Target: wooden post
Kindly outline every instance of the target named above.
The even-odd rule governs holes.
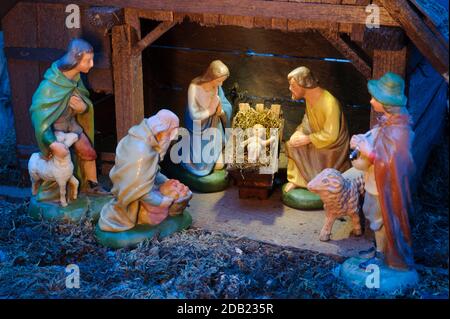
[[[249,103],[239,103],[239,111],[244,111],[250,109],[250,107]]]
[[[380,0],[381,4],[389,11],[405,31],[408,36],[425,57],[429,60],[431,64],[445,79],[448,84],[449,78],[448,74],[449,70],[449,54],[448,50],[434,34],[419,15],[411,7],[407,0]]]
[[[260,103],[258,103],[257,105],[256,103],[255,110],[258,112],[263,112],[264,110],[264,104]]]
[[[272,113],[273,114],[277,117],[281,116],[280,115],[281,109],[281,105],[279,104],[272,104],[270,109]]]
[[[115,101],[117,141],[126,135],[129,128],[141,122],[144,117],[143,80],[142,67],[142,59],[141,54],[133,54],[133,48],[139,40],[139,36],[136,30],[128,24],[113,27],[112,32],[112,54],[114,83]]]
[[[377,79],[384,75],[387,72],[393,72],[398,74],[405,78],[406,71],[407,55],[407,47],[404,47],[403,49],[395,51],[381,50],[374,50],[373,61],[373,69],[372,78]],[[377,119],[379,114],[371,109],[370,124],[371,128],[378,123]]]

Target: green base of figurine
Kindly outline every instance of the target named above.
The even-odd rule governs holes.
[[[162,165],[163,172],[167,177],[178,180],[187,186],[192,190],[203,193],[210,193],[222,191],[228,187],[229,183],[229,178],[228,173],[225,169],[219,170],[215,170],[209,175],[200,177],[193,174],[184,169],[181,165],[177,165],[172,163],[167,163],[169,164]]]
[[[119,232],[114,232],[102,231],[97,224],[95,231],[95,235],[99,243],[104,246],[117,249],[118,248],[133,247],[147,239],[151,239],[156,236],[163,238],[173,234],[174,233],[189,228],[192,223],[192,218],[190,214],[186,209],[182,214],[175,216],[170,216],[158,225],[154,226],[141,224],[134,227],[134,228],[127,231]]]
[[[415,270],[406,270],[408,271],[392,269],[386,266],[380,266],[378,275],[371,267],[365,270],[358,267],[359,265],[367,259],[353,257],[346,260],[339,268],[339,276],[350,288],[355,287],[371,289],[376,289],[383,292],[393,292],[400,289],[417,285],[419,280],[419,276]]]
[[[82,194],[75,200],[68,203],[68,206],[62,207],[58,202],[38,202],[35,196],[32,196],[29,205],[28,212],[31,217],[35,219],[51,220],[56,221],[64,221],[77,222],[84,218],[90,218],[96,221],[99,219],[102,207],[113,198],[111,195],[101,196],[89,196]]]
[[[301,210],[319,210],[323,208],[323,203],[319,196],[303,188],[297,188],[290,191],[286,193],[285,188],[287,184],[284,184],[282,188],[282,200],[284,204],[290,207]]]

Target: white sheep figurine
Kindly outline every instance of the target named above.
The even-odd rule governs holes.
[[[61,206],[65,207],[67,206],[66,193],[67,182],[73,190],[73,199],[77,199],[79,182],[73,175],[74,166],[71,160],[70,151],[66,156],[62,157],[53,156],[48,160],[43,159],[40,153],[33,153],[30,158],[28,165],[28,169],[32,185],[32,194],[36,195],[39,187],[42,181],[56,181],[59,187],[60,193],[60,200]],[[57,141],[65,144],[68,148],[74,144],[78,139],[77,133],[65,133],[57,131],[55,134]]]
[[[319,195],[324,204],[324,208],[326,216],[324,224],[319,237],[320,241],[329,241],[333,224],[336,219],[348,215],[351,219],[353,226],[352,234],[356,236],[362,236],[362,231],[359,213],[361,208],[361,199],[364,192],[364,182],[362,176],[359,176],[355,179],[346,179],[337,169],[327,168],[314,177],[307,185],[308,190]]]

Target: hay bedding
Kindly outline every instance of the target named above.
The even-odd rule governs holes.
[[[375,292],[368,293],[348,288],[333,276],[333,270],[342,259],[302,250],[286,248],[192,228],[160,241],[146,241],[134,249],[111,250],[95,244],[92,222],[86,219],[79,225],[60,223],[36,222],[26,215],[26,204],[14,204],[0,200],[0,298],[345,298],[390,297],[390,295],[380,295]],[[422,281],[418,288],[397,292],[398,296],[411,298],[432,297],[448,297],[448,273],[439,268],[421,267],[419,271]],[[65,289],[65,267],[73,262],[81,268],[80,289]]]
[[[272,112],[272,110],[266,108],[260,111],[256,111],[253,107],[247,109],[238,111],[232,121],[232,128],[241,128],[243,131],[242,141],[249,138],[248,132],[245,130],[250,129],[255,125],[259,124],[266,128],[266,139],[270,139],[270,128],[282,129],[282,118]],[[228,165],[228,169],[236,169],[248,171],[255,171],[264,166],[258,163],[248,163],[248,156],[247,147],[244,150],[244,163],[237,163],[235,151],[233,154],[233,162]],[[233,137],[234,142],[229,142],[225,147],[234,147],[238,137]],[[269,155],[268,148],[267,146],[266,149],[267,155]]]

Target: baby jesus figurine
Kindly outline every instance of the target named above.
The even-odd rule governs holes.
[[[269,160],[266,155],[266,146],[275,141],[275,137],[272,137],[266,140],[265,137],[266,133],[266,129],[260,124],[253,125],[252,131],[253,135],[243,142],[241,144],[242,148],[247,146],[248,156],[248,163],[256,163],[267,164],[268,160]]]

